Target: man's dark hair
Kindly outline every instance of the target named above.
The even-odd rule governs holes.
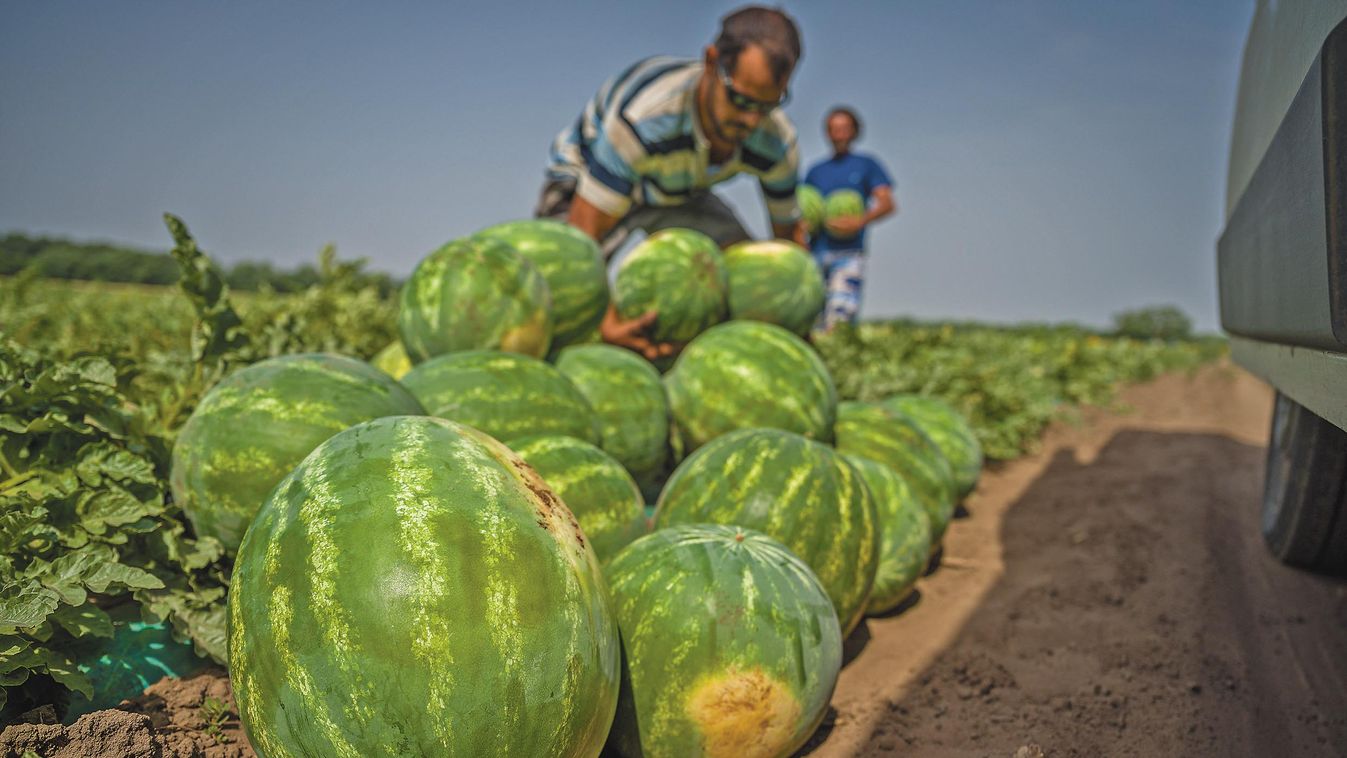
[[[720,32],[714,44],[719,57],[727,71],[734,72],[739,54],[748,46],[755,45],[761,47],[766,55],[774,79],[779,83],[789,75],[802,55],[802,48],[798,29],[793,19],[780,9],[760,6],[749,6],[730,13],[722,19]]]
[[[834,115],[842,114],[848,117],[852,123],[856,138],[859,138],[862,130],[862,125],[858,115],[853,109],[847,106],[835,106],[827,112],[824,121],[824,129],[826,133],[828,123]]]

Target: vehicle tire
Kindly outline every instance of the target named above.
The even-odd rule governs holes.
[[[1262,533],[1271,552],[1283,563],[1322,572],[1347,573],[1347,432],[1316,415],[1282,393],[1277,392],[1268,447],[1262,518]]]

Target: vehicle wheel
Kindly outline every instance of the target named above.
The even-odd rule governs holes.
[[[1347,573],[1347,433],[1316,415],[1282,393],[1277,392],[1268,448],[1262,517],[1262,532],[1269,549],[1279,559],[1288,564],[1324,572]]]

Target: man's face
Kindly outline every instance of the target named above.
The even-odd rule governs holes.
[[[741,143],[769,115],[758,110],[736,107],[734,100],[746,97],[764,104],[780,102],[788,87],[789,73],[780,81],[774,79],[765,53],[760,47],[751,45],[741,51],[733,68],[729,73],[729,86],[722,79],[725,67],[720,66],[717,54],[713,47],[708,48],[706,59],[707,75],[711,80],[709,96],[709,121],[718,138],[733,144]],[[731,87],[739,97],[732,97]]]
[[[855,126],[850,117],[843,113],[835,113],[829,117],[826,127],[827,136],[836,153],[844,153],[848,151],[851,144],[856,137]]]

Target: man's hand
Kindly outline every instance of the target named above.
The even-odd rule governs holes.
[[[853,216],[842,216],[830,219],[826,223],[826,228],[834,237],[846,239],[857,235],[866,225],[865,216],[855,215]]]
[[[632,320],[623,321],[618,314],[615,306],[611,302],[599,327],[601,336],[605,342],[632,350],[639,353],[648,360],[652,361],[658,358],[676,354],[682,346],[674,343],[655,343],[645,334],[658,318],[658,311],[651,310]]]

